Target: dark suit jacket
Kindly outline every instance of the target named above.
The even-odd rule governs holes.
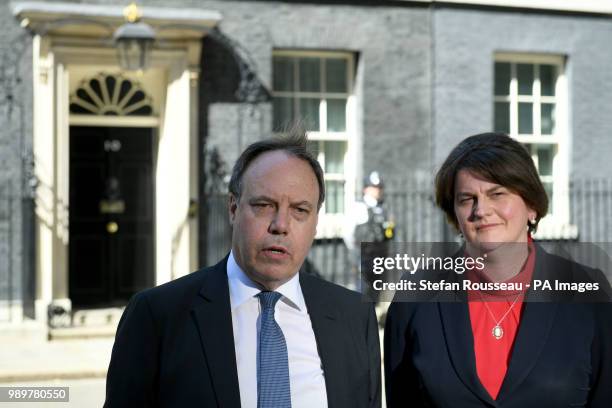
[[[502,407],[506,408],[551,407],[612,407],[612,306],[609,302],[587,303],[580,299],[567,298],[550,302],[526,302],[506,375],[497,399],[493,400],[484,388],[477,376],[468,305],[462,293],[460,302],[437,301],[416,303],[394,302],[389,309],[385,329],[385,374],[388,407]],[[593,274],[594,271],[556,256],[550,255],[537,248],[534,279],[559,279],[567,281]],[[600,280],[602,273],[595,273],[596,280]]]
[[[136,294],[131,300],[120,321],[108,371],[105,407],[241,407],[237,374],[226,264],[227,258],[213,267],[204,269],[163,285]],[[381,395],[380,376],[380,353],[377,323],[372,304],[363,303],[359,294],[313,277],[301,274],[300,283],[311,319],[324,372],[329,407],[379,407]]]

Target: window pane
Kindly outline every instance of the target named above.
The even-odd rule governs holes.
[[[510,104],[507,102],[495,102],[494,111],[494,130],[497,132],[510,133]]]
[[[273,75],[274,81],[273,86],[275,91],[292,91],[294,87],[294,59],[289,57],[274,57],[273,66]]]
[[[348,92],[347,79],[347,59],[326,59],[326,92]]]
[[[550,135],[555,133],[555,104],[543,103],[541,106],[541,133],[544,135]]]
[[[331,132],[342,132],[346,130],[346,99],[327,99],[327,130]]]
[[[518,91],[520,95],[532,95],[532,90],[534,77],[533,69],[535,67],[531,64],[517,64]]]
[[[344,181],[327,180],[325,183],[326,188],[325,209],[326,213],[344,213]]]
[[[324,141],[325,163],[325,173],[329,173],[344,174],[344,158],[346,150],[347,142],[341,141]]]
[[[495,83],[494,88],[494,95],[509,95],[510,77],[510,63],[504,63],[496,62],[494,65],[494,79]]]
[[[540,71],[541,93],[544,96],[554,96],[555,94],[556,69],[556,67],[552,65],[540,65]]]
[[[519,134],[532,134],[533,130],[533,112],[532,103],[518,103],[519,117]]]
[[[552,176],[553,153],[555,146],[551,145],[540,145],[537,147],[538,167],[538,173],[542,176]]]
[[[293,106],[293,98],[275,97],[273,101],[273,127],[274,131],[282,131],[290,126],[293,122],[294,117]]]
[[[320,100],[311,98],[302,98],[298,100],[300,108],[299,109],[300,114],[298,119],[301,121],[304,126],[305,130],[310,131],[320,131],[319,114],[319,108]]]
[[[300,87],[299,91],[304,92],[321,92],[320,79],[320,58],[299,58],[299,67]]]

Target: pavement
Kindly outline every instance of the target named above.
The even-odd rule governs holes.
[[[20,333],[10,335],[10,331],[0,329],[0,387],[28,386],[70,386],[70,403],[15,403],[15,407],[35,406],[92,407],[101,406],[104,399],[105,379],[113,345],[116,321],[109,325],[77,328],[73,330],[63,330],[51,332],[52,340],[48,340],[48,332],[39,330],[36,335]],[[377,315],[384,318],[387,304],[377,306]],[[9,407],[11,403],[0,402],[0,408]],[[380,332],[382,344],[382,329]]]
[[[60,379],[105,378],[114,340],[114,336],[108,336],[93,338],[81,337],[65,338],[49,341],[45,339],[10,337],[0,335],[0,383],[53,380]]]
[[[38,330],[35,335],[29,333],[10,334],[10,330],[0,330],[0,387],[16,387],[20,386],[31,387],[69,387],[69,402],[0,402],[0,408],[51,407],[102,407],[104,400],[106,375],[114,341],[114,326],[101,329],[82,328],[78,330],[68,330],[56,332],[53,340],[47,340],[47,331]]]
[[[34,408],[38,407],[45,408],[59,407],[64,408],[99,408],[103,406],[105,395],[105,379],[101,378],[89,378],[85,379],[59,379],[44,381],[37,381],[10,383],[0,383],[0,387],[68,387],[68,402],[51,402],[47,401],[43,402],[0,402],[0,408]]]

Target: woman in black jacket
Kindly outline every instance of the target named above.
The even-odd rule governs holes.
[[[548,199],[531,158],[523,146],[506,135],[489,133],[468,137],[453,149],[436,176],[436,200],[450,222],[463,236],[465,243],[458,255],[476,257],[486,255],[484,270],[473,270],[462,276],[452,272],[448,281],[479,283],[487,285],[504,283],[513,289],[499,291],[475,290],[457,290],[453,301],[434,294],[429,302],[405,302],[398,294],[388,311],[385,332],[385,374],[388,407],[502,407],[506,408],[545,407],[612,407],[612,314],[609,285],[602,273],[546,252],[530,238],[548,209]],[[537,291],[532,285],[537,281],[589,284],[598,290],[579,292],[570,285],[565,290]]]

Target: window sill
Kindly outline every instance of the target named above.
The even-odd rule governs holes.
[[[343,214],[320,214],[319,217],[315,239],[322,239],[339,238],[343,236],[343,223],[345,218]]]
[[[578,240],[578,226],[561,221],[553,219],[547,217],[542,220],[539,225],[536,234],[534,235],[534,239],[547,241],[562,240],[566,241],[571,240]]]

